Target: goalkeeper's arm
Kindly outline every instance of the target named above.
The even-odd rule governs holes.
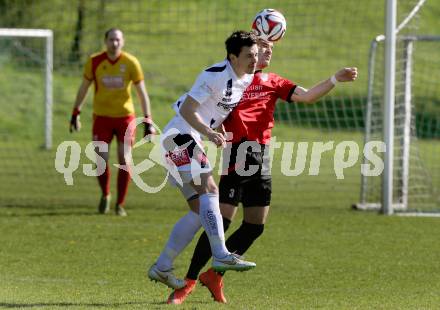
[[[89,86],[91,85],[92,81],[84,78],[78,90],[75,101],[71,117],[70,124],[70,132],[74,131],[79,131],[81,126],[80,121],[80,117],[79,117],[82,105],[87,94]]]
[[[321,82],[314,86],[309,90],[299,86],[296,87],[294,92],[291,97],[291,101],[296,102],[312,103],[316,101],[325,95],[339,82],[349,82],[354,81],[357,77],[357,68],[352,67],[350,68],[344,68],[338,71],[331,77]]]
[[[140,102],[144,117],[143,121],[144,125],[144,137],[148,140],[150,140],[150,135],[154,135],[156,134],[156,130],[154,127],[152,117],[150,101],[146,88],[143,80],[142,80],[135,84],[134,84]]]

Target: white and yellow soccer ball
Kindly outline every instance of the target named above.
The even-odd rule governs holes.
[[[252,24],[252,32],[259,38],[269,42],[274,42],[280,40],[284,36],[287,26],[286,21],[283,15],[279,11],[272,9],[264,9],[257,14]]]

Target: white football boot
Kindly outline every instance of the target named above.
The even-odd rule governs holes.
[[[229,254],[222,258],[218,258],[213,256],[212,264],[212,268],[217,272],[221,272],[229,270],[242,271],[246,271],[252,269],[256,267],[256,264],[253,262],[246,261],[242,259],[239,255],[232,253]]]
[[[153,264],[148,271],[148,277],[153,281],[157,282],[157,281],[161,282],[171,288],[176,289],[180,289],[186,286],[186,281],[181,279],[176,278],[176,276],[172,273],[172,269],[171,269],[164,271],[159,270],[159,269],[156,264]]]

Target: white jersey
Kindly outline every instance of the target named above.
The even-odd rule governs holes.
[[[222,62],[215,64],[204,71],[199,75],[191,90],[183,95],[174,103],[173,107],[176,112],[176,116],[169,122],[164,131],[173,128],[177,129],[179,133],[183,134],[188,133],[200,139],[200,134],[187,123],[180,114],[179,108],[189,94],[190,96],[200,104],[197,110],[197,112],[205,123],[212,128],[216,128],[226,119],[229,114],[238,104],[244,91],[251,83],[253,78],[253,74],[245,74],[240,80],[236,75],[227,59]]]

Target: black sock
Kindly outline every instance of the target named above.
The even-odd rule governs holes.
[[[239,255],[243,255],[257,238],[263,233],[264,229],[264,224],[253,224],[243,221],[241,226],[227,239],[226,244],[227,249],[231,252]],[[221,272],[218,272],[218,274],[224,275],[225,271]]]
[[[189,268],[187,273],[186,278],[196,280],[201,270],[206,264],[208,262],[212,255],[209,240],[205,231],[203,231],[198,241],[193,254]],[[230,220],[223,217],[223,223],[224,231],[226,232],[231,222]]]
[[[257,238],[263,233],[264,229],[264,224],[253,224],[243,221],[241,226],[228,238],[226,242],[226,246],[230,252],[234,252],[239,255],[243,255]]]

